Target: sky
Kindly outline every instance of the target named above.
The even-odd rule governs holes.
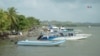
[[[53,21],[51,20],[61,21],[65,21],[80,22],[89,22],[96,23],[100,23],[100,10],[99,12],[100,8],[100,0],[0,0],[0,8],[6,9],[10,7],[14,7],[18,10],[15,10],[20,14],[22,14],[26,16],[32,16],[42,21],[44,20]],[[88,6],[90,7],[92,8],[88,8]]]

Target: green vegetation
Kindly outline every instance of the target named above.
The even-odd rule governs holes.
[[[22,31],[26,31],[32,29],[34,28],[32,27],[35,27],[39,25],[39,27],[41,23],[41,25],[46,25],[50,24],[58,26],[65,26],[70,27],[83,26],[100,26],[100,23],[75,23],[68,21],[63,22],[54,20],[52,21],[42,21],[40,22],[40,20],[34,17],[29,16],[31,17],[27,17],[24,15],[19,14],[14,7],[11,7],[9,8],[6,10],[5,10],[1,8],[0,9],[0,38],[4,37],[3,36],[7,37],[8,33],[10,32],[10,33],[14,31],[17,32]]]
[[[54,20],[52,21],[41,21],[41,25],[46,25],[50,24],[58,26],[62,26],[71,27],[84,27],[93,26],[97,26],[95,27],[100,26],[100,23],[86,23],[88,22],[84,23],[78,23],[80,22],[77,23],[69,21],[67,21],[63,22]]]
[[[38,19],[34,17],[27,17],[23,15],[19,15],[15,8],[13,7],[11,7],[6,10],[0,8],[0,38],[2,38],[4,34],[5,37],[5,31],[6,33],[9,32],[13,32],[11,31],[15,30],[15,32],[28,30],[35,26],[39,25],[40,23],[39,19]]]

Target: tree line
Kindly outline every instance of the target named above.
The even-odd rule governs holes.
[[[59,21],[55,20],[51,21],[45,20],[46,21],[41,21],[41,25],[48,25],[49,24],[59,26],[72,27],[89,27],[87,26],[99,27],[100,25],[100,23],[91,23],[87,22],[81,23],[83,22],[77,22],[65,21],[61,22],[63,21]]]
[[[0,9],[0,35],[1,35],[5,34],[2,32],[9,32],[7,31],[12,32],[14,29],[17,33],[19,31],[23,31],[28,30],[34,26],[40,25],[40,23],[39,19],[38,19],[34,17],[30,17],[32,16],[28,17],[24,16],[26,15],[22,15],[18,14],[18,13],[14,7],[12,7],[8,8],[7,10],[5,10],[1,8]]]

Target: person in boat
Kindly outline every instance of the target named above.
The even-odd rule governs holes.
[[[62,36],[64,36],[64,34],[62,33],[59,34]]]
[[[64,36],[63,31],[60,26],[59,31],[60,36]]]
[[[40,35],[37,39],[38,40],[40,40],[43,36],[44,35]]]
[[[49,39],[50,30],[46,29],[44,29],[41,33],[39,37],[38,36],[37,40],[45,40]]]

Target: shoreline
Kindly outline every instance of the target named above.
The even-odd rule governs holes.
[[[4,46],[7,42],[14,42],[14,43],[20,40],[25,40],[27,38],[33,37],[37,37],[41,34],[40,33],[41,28],[36,28],[38,29],[34,29],[30,31],[26,31],[22,32],[22,35],[8,35],[7,39],[5,36],[5,39],[0,39],[1,41],[0,40],[0,44],[1,46],[4,42]]]

